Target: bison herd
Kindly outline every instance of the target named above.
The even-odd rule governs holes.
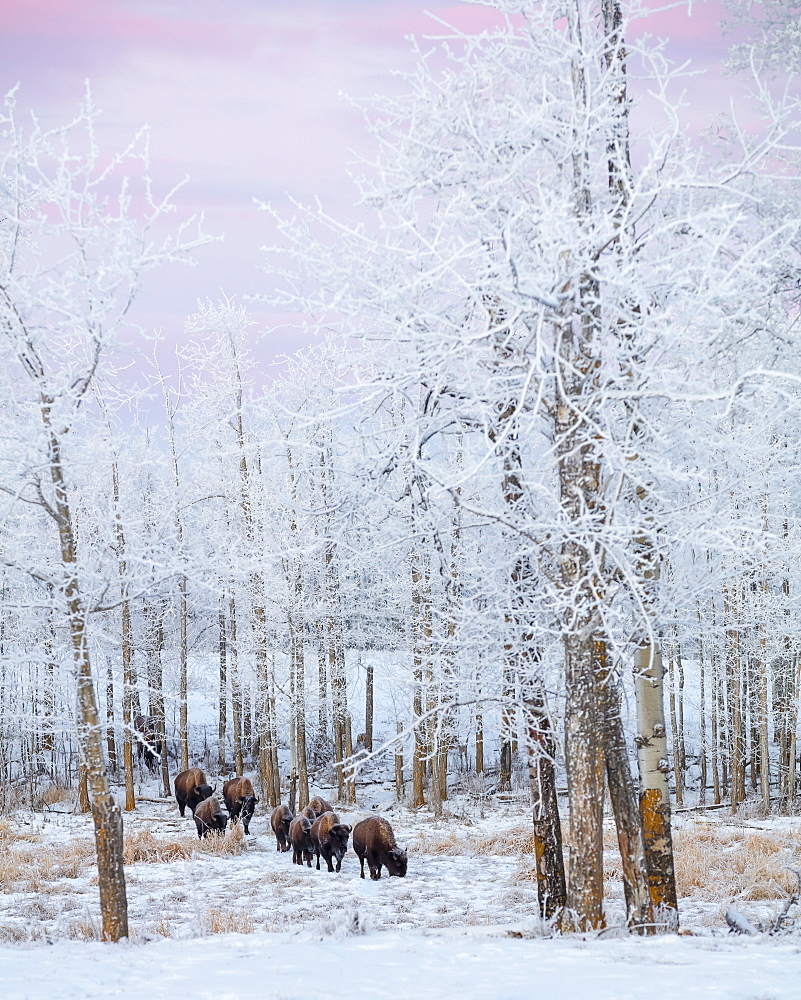
[[[392,876],[405,877],[407,869],[407,854],[396,844],[391,825],[382,817],[369,817],[353,826],[342,822],[330,803],[316,795],[295,817],[287,805],[279,805],[272,812],[270,821],[279,852],[293,851],[293,863],[310,867],[316,856],[316,868],[320,871],[320,857],[325,860],[329,872],[339,872],[352,832],[353,848],[360,861],[360,876],[364,879],[364,864],[366,860],[371,879],[380,879],[382,867]],[[188,805],[193,815],[199,838],[214,832],[224,832],[228,821],[241,821],[245,834],[249,834],[249,823],[258,801],[250,779],[242,777],[225,781],[222,791],[227,814],[200,768],[191,768],[177,775],[174,784],[175,794],[181,816],[185,816],[185,809]]]

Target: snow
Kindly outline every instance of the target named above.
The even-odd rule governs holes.
[[[256,813],[243,854],[206,854],[194,839],[192,818],[180,819],[174,801],[140,802],[136,813],[125,817],[127,836],[148,833],[160,841],[196,845],[191,857],[126,865],[132,940],[120,945],[76,939],[75,921],[92,931],[98,924],[97,884],[90,860],[74,871],[52,869],[47,886],[0,886],[0,927],[20,929],[18,942],[0,944],[0,995],[5,1000],[73,1000],[88,998],[279,1000],[336,997],[346,1000],[443,998],[508,1000],[513,997],[571,1000],[632,1000],[662,998],[738,1000],[797,1000],[801,995],[801,936],[729,935],[724,921],[704,925],[704,907],[697,902],[682,901],[682,925],[693,933],[644,939],[624,935],[614,925],[619,915],[619,892],[609,883],[608,931],[592,935],[549,936],[538,920],[535,884],[527,875],[532,858],[516,853],[485,853],[493,835],[500,834],[499,851],[528,827],[519,803],[496,804],[484,812],[453,800],[449,807],[462,811],[442,820],[404,809],[380,809],[393,824],[399,843],[410,849],[407,878],[360,879],[357,857],[349,850],[339,875],[291,864],[291,854],[276,852],[265,809]],[[77,845],[91,843],[91,823],[86,816],[17,813],[13,825],[30,839],[11,841],[8,851],[39,851],[40,865]],[[352,823],[371,813],[382,792],[377,788],[372,799],[365,793],[360,809],[338,809],[343,820]],[[777,899],[736,903],[750,918],[769,915],[782,905]],[[790,821],[775,819],[777,829]]]
[[[375,932],[343,938],[298,932],[216,935],[181,941],[161,940],[139,945],[116,945],[59,941],[52,946],[0,947],[0,981],[4,1000],[87,1000],[91,998],[172,999],[181,996],[219,1000],[287,1000],[337,996],[354,1000],[425,1000],[450,996],[491,1000],[533,996],[566,1000],[634,1000],[663,997],[687,1000],[797,1000],[801,991],[801,949],[795,944],[775,940],[743,941],[691,939],[669,936],[648,940],[517,939],[470,932]]]

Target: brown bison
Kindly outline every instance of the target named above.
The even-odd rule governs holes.
[[[306,808],[314,812],[314,817],[309,817],[313,819],[322,815],[327,812],[333,811],[333,806],[320,796],[316,796],[311,799]]]
[[[228,815],[221,808],[221,803],[215,794],[199,803],[194,811],[194,818],[199,838],[204,838],[211,833],[224,832],[228,821]]]
[[[312,823],[307,817],[300,814],[293,819],[289,828],[289,836],[293,851],[292,862],[301,866],[305,860],[307,867],[311,867],[315,846],[311,835]]]
[[[336,857],[336,871],[340,872],[342,859],[347,851],[348,837],[352,829],[350,825],[341,823],[338,815],[331,810],[316,819],[311,829],[311,834],[314,841],[316,857],[316,868],[320,871],[320,859],[321,853],[327,864],[329,873],[334,871],[333,861]]]
[[[249,834],[249,823],[255,810],[255,806],[259,800],[256,796],[250,779],[246,777],[239,777],[223,782],[222,793],[232,823],[239,819],[242,823],[245,835]]]
[[[199,768],[191,768],[178,774],[174,781],[174,789],[181,817],[185,815],[185,807],[188,805],[193,815],[199,803],[209,798],[215,790],[208,785],[204,772]]]
[[[291,823],[293,819],[293,814],[287,805],[279,805],[271,812],[271,827],[275,835],[277,844],[277,850],[281,852],[288,851],[291,845],[289,837],[289,831]]]
[[[157,717],[139,714],[134,717],[133,732],[136,743],[137,757],[140,762],[144,762],[149,771],[156,773],[161,765],[163,749]]]
[[[357,823],[353,830],[353,848],[360,860],[360,876],[364,878],[364,861],[367,860],[371,879],[380,880],[382,865],[386,867],[388,874],[392,876],[404,877],[407,872],[407,854],[397,846],[391,826],[387,820],[382,817],[371,817]]]

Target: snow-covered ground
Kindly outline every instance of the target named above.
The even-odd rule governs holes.
[[[88,1000],[95,997],[140,1000],[304,1000],[336,997],[345,1000],[444,1000],[507,1000],[529,998],[578,1000],[797,1000],[801,994],[801,950],[794,944],[769,940],[736,941],[669,937],[647,940],[529,940],[450,930],[443,933],[375,932],[344,938],[305,931],[205,937],[179,942],[168,940],[121,946],[61,941],[51,946],[0,947],[0,983],[4,1000]]]
[[[389,797],[378,787],[354,811],[339,810],[344,821],[353,822],[381,808],[411,855],[406,879],[360,880],[358,861],[350,850],[339,875],[292,865],[290,854],[277,853],[265,811],[257,813],[241,853],[208,853],[197,843],[191,818],[180,819],[173,801],[140,801],[137,812],[124,818],[129,841],[177,847],[168,860],[135,862],[126,866],[132,941],[120,946],[93,941],[99,921],[96,879],[91,856],[91,821],[67,812],[15,815],[0,833],[0,984],[1,1000],[51,1000],[99,997],[291,1000],[335,996],[344,1000],[537,997],[582,1000],[670,997],[734,1000],[801,1000],[801,933],[779,938],[728,936],[720,914],[731,901],[753,919],[769,917],[780,909],[782,890],[768,892],[775,875],[797,855],[798,820],[765,821],[756,829],[715,813],[701,820],[677,817],[679,841],[689,823],[699,826],[689,841],[688,873],[697,879],[700,866],[714,872],[706,889],[682,900],[682,925],[694,934],[643,939],[616,936],[614,925],[622,913],[619,887],[610,881],[607,932],[591,936],[542,937],[530,856],[520,851],[529,832],[526,803],[513,800],[470,810],[468,802],[451,802],[452,815],[442,820],[389,806]],[[724,861],[727,853],[771,860],[775,867],[740,877],[739,901]],[[783,847],[772,842],[772,825],[784,836]]]

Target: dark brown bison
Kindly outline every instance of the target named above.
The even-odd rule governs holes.
[[[311,799],[306,808],[314,812],[314,817],[309,817],[313,819],[322,815],[327,812],[333,811],[333,806],[320,796],[316,796]]]
[[[249,823],[255,810],[255,806],[259,800],[256,796],[250,779],[246,777],[239,777],[227,781],[223,784],[222,793],[232,823],[239,819],[242,824],[245,835],[249,834]]]
[[[364,861],[367,860],[371,879],[380,880],[382,865],[386,867],[388,874],[392,876],[404,877],[407,872],[407,854],[397,846],[391,826],[387,820],[382,817],[370,817],[357,823],[353,829],[353,848],[360,860],[360,876],[364,878]]]
[[[185,815],[185,807],[188,805],[193,815],[199,803],[209,798],[215,790],[208,785],[204,772],[199,768],[191,768],[177,775],[174,781],[174,789],[181,817]]]
[[[300,811],[299,815],[304,816],[309,819],[313,823],[316,819],[318,815],[308,804]]]
[[[315,846],[316,860],[316,868],[320,871],[320,855],[324,858],[327,863],[329,873],[334,871],[333,861],[336,857],[336,871],[340,872],[342,859],[347,851],[348,837],[352,829],[350,825],[341,823],[338,815],[332,811],[328,811],[316,819],[312,826],[311,833]]]
[[[154,716],[147,716],[139,714],[134,717],[134,737],[136,742],[137,758],[141,763],[142,759],[150,772],[157,772],[161,765],[163,747],[160,736],[159,720]]]
[[[225,831],[228,820],[228,814],[223,811],[219,800],[215,794],[199,803],[194,811],[194,818],[199,838],[203,838],[212,833]]]
[[[279,805],[271,812],[271,827],[275,835],[277,844],[277,850],[283,852],[289,850],[291,845],[289,837],[289,831],[291,823],[293,819],[293,814],[287,805]]]
[[[315,846],[311,835],[312,823],[307,817],[300,814],[293,819],[289,828],[289,836],[293,851],[292,862],[301,866],[304,861],[311,867]]]

